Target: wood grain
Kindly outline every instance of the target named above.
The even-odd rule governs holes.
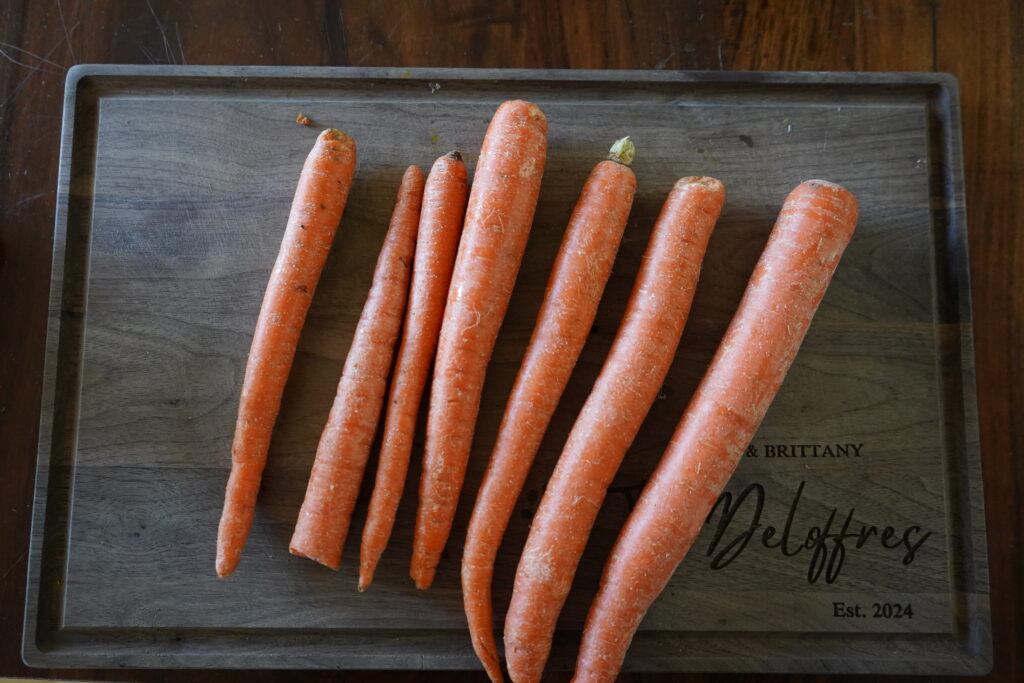
[[[1024,619],[1019,590],[1024,574],[1020,540],[1024,527],[1017,496],[1024,482],[1020,420],[1022,378],[1019,355],[1024,299],[1014,278],[1022,263],[1018,189],[1022,184],[1020,124],[1022,17],[1008,2],[845,2],[735,1],[618,3],[528,3],[520,10],[510,3],[464,2],[422,4],[418,2],[252,2],[242,12],[230,4],[163,0],[147,3],[14,0],[0,4],[0,274],[0,402],[0,440],[9,454],[0,487],[0,674],[144,681],[230,681],[228,672],[88,671],[33,672],[23,666],[18,653],[31,502],[58,150],[57,139],[64,68],[83,62],[255,64],[637,68],[947,70],[959,76],[964,108],[964,137],[978,352],[978,383],[991,557],[996,666],[989,680],[1017,680],[1024,676],[1018,644]],[[247,681],[290,679],[343,680],[348,675],[267,672],[236,676]],[[358,680],[424,680],[430,675],[361,674]],[[690,680],[728,680],[743,678],[715,675]],[[445,679],[477,680],[474,675],[448,674]]]
[[[336,377],[363,300],[398,176],[409,160],[425,165],[451,146],[466,151],[471,167],[489,115],[509,91],[539,104],[551,121],[548,171],[524,265],[491,365],[465,488],[475,491],[577,187],[613,137],[629,131],[644,154],[633,164],[642,186],[593,333],[552,425],[497,564],[496,595],[500,613],[536,501],[615,331],[649,231],[667,189],[684,173],[714,173],[733,189],[709,252],[682,349],[601,515],[566,609],[551,666],[565,669],[610,541],[656,461],[735,307],[783,196],[802,178],[828,176],[851,188],[862,204],[859,228],[783,390],[753,444],[766,457],[745,459],[728,490],[736,497],[747,486],[763,495],[758,523],[792,526],[800,539],[832,512],[854,524],[921,536],[913,563],[878,541],[854,548],[843,579],[764,549],[727,571],[715,571],[713,531],[706,532],[643,626],[626,666],[639,669],[975,671],[987,661],[968,641],[987,641],[987,597],[980,526],[960,506],[979,503],[973,394],[962,393],[955,368],[973,385],[970,356],[957,356],[949,341],[969,339],[969,309],[956,306],[963,260],[945,264],[946,247],[964,242],[959,177],[932,184],[958,168],[957,150],[930,121],[957,121],[944,81],[910,76],[723,75],[547,71],[158,69],[89,67],[72,74],[59,192],[58,263],[74,264],[55,270],[43,405],[40,488],[55,491],[38,510],[28,598],[29,662],[334,667],[473,667],[464,633],[457,558],[471,498],[464,499],[448,553],[431,592],[416,592],[405,578],[406,553],[385,555],[377,591],[353,593],[349,566],[336,575],[283,553]],[[362,159],[351,201],[308,319],[276,434],[249,554],[235,581],[218,581],[208,568],[240,373],[295,174],[314,131],[293,124],[297,108],[362,140]],[[834,601],[912,603],[914,620],[835,619]],[[842,446],[826,460],[769,457],[798,443]],[[306,631],[361,648],[291,644]],[[397,523],[396,548],[408,547],[409,505]],[[423,633],[405,648],[383,633]],[[861,639],[858,659],[850,661],[847,633]],[[802,645],[807,632],[819,632],[816,650]],[[379,647],[363,648],[373,632],[382,634]],[[268,652],[254,661],[251,646]]]
[[[1024,13],[1019,3],[994,3],[986,18],[973,14],[966,3],[942,3],[936,15],[937,68],[959,74],[964,118],[964,141],[967,184],[976,333],[980,423],[990,535],[990,578],[1004,605],[992,617],[997,657],[992,676],[999,680],[1013,680],[1024,671],[1020,644],[1024,638],[1024,549],[1020,546],[1024,527],[1024,507],[1018,504],[1024,488],[1024,432],[1021,428],[1024,374],[1019,349],[1024,321],[1024,293],[1020,276],[1024,255],[1024,237],[1021,230],[1024,198],[1017,189],[1024,180],[1024,153],[1021,149],[1024,97],[1021,92]]]

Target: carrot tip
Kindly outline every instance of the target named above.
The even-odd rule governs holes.
[[[610,149],[608,158],[613,161],[628,167],[634,160],[636,153],[635,144],[631,141],[629,135],[616,141]]]
[[[218,557],[216,563],[216,571],[218,578],[225,578],[233,573],[237,566],[237,560],[232,560],[225,557]]]
[[[463,158],[460,152],[456,150],[453,150],[444,155],[445,158],[449,158],[459,162],[463,161]]]

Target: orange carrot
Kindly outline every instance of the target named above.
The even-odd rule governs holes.
[[[574,681],[612,681],[616,677],[633,636],[649,606],[662,591],[687,552],[761,422],[795,356],[855,227],[858,212],[855,198],[841,186],[814,179],[798,186],[788,197],[732,321],[703,380],[691,400],[664,455],[617,539],[587,620]]]
[[[420,403],[436,348],[466,205],[467,171],[459,152],[452,152],[436,160],[426,181],[420,218],[407,313],[391,386],[375,484],[361,540],[359,589],[364,590],[370,585],[378,562],[389,540],[406,477]]]
[[[620,327],[597,381],[574,425],[536,513],[518,567],[505,624],[505,654],[509,673],[514,681],[539,681],[551,646],[556,621],[570,589],[576,568],[610,483],[658,393],[674,357],[691,304],[707,242],[724,203],[724,185],[712,178],[684,178],[675,184],[657,220]]]
[[[465,542],[462,564],[462,580],[465,608],[473,645],[493,682],[502,680],[492,622],[491,585],[496,554],[537,450],[590,331],[626,225],[636,186],[635,174],[628,168],[636,151],[627,137],[613,145],[610,159],[597,163],[585,184],[568,225],[549,280],[534,330],[503,416],[493,453],[477,496]]]
[[[393,356],[393,348],[399,333],[405,308],[424,183],[422,170],[411,165],[404,174],[386,238],[378,258],[369,295],[363,309],[347,356],[335,399],[319,443],[307,489],[289,547],[290,551],[335,569],[340,566],[341,554],[379,417]]]
[[[484,139],[470,195],[438,345],[428,413],[426,441],[410,573],[418,588],[429,588],[451,528],[467,464],[487,366],[507,307],[525,248],[539,194],[541,178],[546,159],[547,121],[538,107],[522,100],[503,103],[494,115]]]
[[[226,577],[235,570],[253,522],[256,498],[283,392],[307,312],[346,203],[356,164],[356,146],[354,140],[340,130],[328,129],[320,134],[302,169],[282,242],[262,303],[245,371],[232,450],[232,465],[218,531],[216,569],[218,576]]]

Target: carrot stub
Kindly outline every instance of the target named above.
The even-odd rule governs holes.
[[[477,496],[465,542],[462,564],[463,597],[473,645],[492,680],[500,681],[502,677],[494,634],[491,589],[496,554],[536,454],[590,330],[624,232],[636,187],[636,177],[628,167],[636,151],[627,137],[613,145],[611,158],[596,165],[585,183],[566,230],[547,285],[534,330],[506,407],[490,462]]]
[[[264,295],[245,371],[232,450],[232,464],[218,531],[216,569],[218,576],[226,577],[235,570],[253,522],[255,504],[274,426],[305,318],[347,200],[356,164],[356,146],[354,140],[340,130],[328,129],[320,134],[302,169],[281,246]]]
[[[363,309],[347,356],[335,399],[319,443],[307,489],[289,547],[290,551],[335,569],[339,568],[343,547],[377,425],[393,357],[393,349],[401,327],[407,296],[424,182],[422,170],[411,165],[404,174],[386,238],[378,258],[369,295]]]
[[[649,606],[662,591],[697,536],[705,520],[754,435],[794,359],[856,225],[857,201],[846,189],[826,181],[812,180],[799,185],[788,197],[737,310],[705,376],[691,400],[666,451],[616,541],[586,623],[574,681],[612,681],[616,677],[633,636]]]
[[[504,633],[506,662],[513,681],[539,681],[550,649],[558,615],[569,592],[584,547],[612,479],[661,388],[675,354],[690,309],[708,239],[719,216],[725,197],[724,185],[713,178],[684,178],[677,182],[667,198],[652,233],[620,327],[603,368],[574,425],[536,513],[517,570]]]
[[[518,274],[537,203],[546,156],[547,121],[537,105],[518,100],[503,103],[494,114],[484,139],[468,201],[465,221],[454,268],[438,344],[428,412],[426,440],[410,574],[421,590],[430,586],[450,532],[467,465],[487,366]]]
[[[391,385],[375,484],[361,540],[359,589],[364,590],[370,585],[378,562],[389,540],[406,478],[420,403],[436,349],[467,200],[467,170],[458,152],[452,152],[436,160],[427,178],[424,190],[407,312]]]

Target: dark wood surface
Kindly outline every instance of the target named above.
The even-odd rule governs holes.
[[[653,408],[611,487],[567,602],[549,668],[571,668],[580,628],[611,541],[661,453],[730,318],[784,195],[802,178],[827,177],[851,189],[861,204],[858,228],[783,387],[726,492],[763,491],[761,524],[791,525],[795,542],[830,515],[850,516],[850,530],[891,527],[906,547],[848,543],[833,580],[810,570],[809,551],[793,557],[758,546],[716,570],[711,548],[718,529],[728,544],[748,522],[751,498],[731,524],[717,514],[646,618],[625,662],[629,670],[979,672],[990,666],[988,600],[969,310],[955,83],[935,74],[445,69],[80,66],[70,73],[59,182],[50,320],[25,653],[34,665],[440,668],[478,668],[465,631],[457,564],[467,517],[569,213],[584,178],[615,136],[630,132],[640,151],[633,165],[639,184],[628,226],[591,335],[550,427],[497,560],[494,597],[499,624],[536,501],[612,341],[662,198],[681,174],[715,174],[730,195],[707,253],[685,335]],[[500,100],[513,96],[537,102],[549,119],[548,163],[529,246],[488,373],[460,513],[431,591],[416,591],[407,575],[415,495],[411,485],[373,587],[362,595],[352,589],[363,505],[357,507],[342,569],[338,574],[284,553],[336,380],[365,297],[398,177],[408,162],[426,166],[445,149],[461,149],[472,172],[486,122]],[[229,581],[215,578],[211,563],[241,376],[261,295],[276,254],[296,170],[317,131],[294,124],[299,109],[324,126],[343,126],[360,144],[360,164],[346,213],[311,308],[279,419],[245,561]],[[863,605],[864,618],[835,617],[835,602]],[[889,603],[913,613],[887,619],[872,603]],[[804,443],[796,458],[774,457]]]
[[[20,665],[19,648],[45,323],[63,76],[68,65],[86,62],[151,63],[624,68],[946,70],[961,79],[982,452],[984,459],[995,647],[994,681],[1021,678],[1022,580],[1024,513],[1016,501],[1022,482],[1020,327],[1024,295],[1016,281],[1024,247],[1021,228],[1021,90],[1022,8],[1014,3],[941,2],[841,3],[748,2],[726,3],[487,3],[270,3],[232,7],[196,2],[33,3],[26,0],[0,6],[0,146],[0,200],[3,212],[0,258],[2,356],[0,360],[0,441],[4,449],[5,476],[0,479],[0,675],[37,674]],[[223,672],[66,671],[47,674],[113,680],[225,680]],[[238,674],[238,681],[304,677],[304,673]],[[335,678],[392,680],[396,674],[335,674]],[[476,679],[470,674],[445,677]]]

